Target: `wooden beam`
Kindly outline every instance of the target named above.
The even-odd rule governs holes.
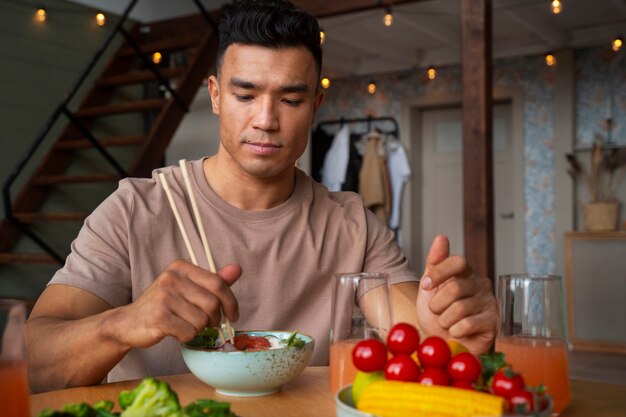
[[[465,255],[470,265],[477,274],[494,279],[495,264],[494,247],[493,196],[492,115],[491,36],[491,0],[461,0],[463,115],[463,161],[464,239]]]
[[[383,8],[386,6],[393,6],[406,3],[412,3],[420,1],[428,1],[426,0],[343,0],[339,1],[319,0],[292,0],[293,3],[302,7],[314,16],[318,18],[333,16],[364,11],[379,8]]]

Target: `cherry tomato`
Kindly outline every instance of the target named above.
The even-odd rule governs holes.
[[[481,365],[479,360],[472,354],[468,352],[461,352],[453,357],[448,364],[447,369],[449,375],[453,381],[464,381],[472,383],[477,381],[481,374]]]
[[[493,394],[508,398],[514,393],[523,390],[525,386],[525,383],[521,375],[516,373],[509,367],[499,371],[494,375],[492,383]]]
[[[392,380],[412,382],[417,381],[420,372],[417,364],[410,356],[403,354],[399,354],[388,360],[384,370],[386,380]]]
[[[445,368],[451,357],[451,352],[449,346],[442,338],[436,336],[432,336],[425,339],[420,345],[418,349],[418,358],[420,363],[424,368],[431,367]]]
[[[447,373],[443,369],[439,368],[425,368],[419,376],[417,381],[424,385],[437,385],[446,386],[450,384],[450,379]]]
[[[463,389],[471,390],[475,390],[475,389],[472,383],[465,381],[455,381],[450,385],[453,387]]]
[[[415,327],[407,323],[398,323],[392,327],[387,338],[387,348],[394,354],[403,354],[410,355],[418,349],[420,340],[419,332]]]
[[[352,353],[353,363],[358,370],[365,372],[372,372],[382,370],[384,369],[387,359],[387,349],[382,341],[375,339],[366,339],[357,343]]]
[[[509,407],[509,411],[513,412],[517,414],[529,414],[535,411],[534,405],[535,403],[534,399],[534,395],[531,391],[525,390],[515,391],[511,396],[508,397]]]

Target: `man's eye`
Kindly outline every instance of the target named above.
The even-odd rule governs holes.
[[[297,99],[283,99],[283,102],[288,105],[291,106],[297,106],[302,103],[303,100]]]
[[[246,102],[251,100],[254,98],[250,95],[235,95],[237,100],[242,102]]]

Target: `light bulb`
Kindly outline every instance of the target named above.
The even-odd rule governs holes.
[[[321,79],[321,85],[324,89],[328,89],[331,83],[329,78],[327,77],[325,77]]]
[[[152,56],[152,60],[154,64],[158,64],[161,62],[162,58],[162,54],[159,52],[154,52]]]
[[[325,40],[325,33],[324,31],[320,31],[320,45],[324,44]]]
[[[551,67],[555,65],[556,64],[556,60],[555,56],[551,53],[547,53],[545,56],[545,61],[546,65]]]
[[[616,37],[612,42],[612,50],[616,52],[620,50],[623,45],[623,39],[620,37]]]
[[[36,10],[35,19],[40,22],[45,22],[47,18],[47,12],[45,8],[41,7]]]
[[[553,0],[551,4],[552,13],[557,14],[561,13],[562,9],[562,4],[560,0]]]
[[[386,9],[386,11],[383,20],[384,25],[387,27],[391,26],[393,23],[393,16],[390,9]]]
[[[368,85],[367,89],[369,94],[375,94],[376,90],[376,86],[375,82],[371,81]]]
[[[98,26],[104,26],[106,22],[106,16],[102,13],[100,12],[96,14],[96,22]]]
[[[434,80],[436,77],[436,69],[433,67],[429,67],[427,70],[427,76],[429,80]]]

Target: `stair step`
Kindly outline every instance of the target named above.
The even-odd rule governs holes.
[[[167,99],[147,99],[149,100],[144,100],[125,103],[121,103],[103,106],[99,106],[80,109],[74,113],[76,117],[90,117],[107,115],[125,113],[138,112],[150,110],[159,110],[167,104]]]
[[[118,175],[114,174],[87,174],[83,175],[75,175],[71,176],[65,175],[49,175],[36,177],[31,181],[31,185],[42,186],[62,184],[93,183],[96,182],[102,183],[107,182],[117,182],[122,178]]]
[[[200,44],[206,33],[201,33],[199,34],[184,36],[179,36],[167,38],[160,40],[144,43],[139,46],[143,53],[164,52],[191,47]],[[136,55],[134,48],[127,46],[119,50],[117,54],[118,57],[127,57]]]
[[[120,136],[104,138],[97,140],[104,147],[127,146],[137,145],[144,142],[146,136],[132,135],[127,135],[125,136]],[[89,148],[93,148],[92,142],[86,139],[74,139],[70,140],[63,140],[58,142],[53,146],[57,150],[72,150]]]
[[[46,222],[68,222],[83,221],[88,215],[88,213],[74,212],[76,213],[68,213],[60,212],[58,213],[14,213],[14,215],[20,222],[28,224]]]
[[[58,264],[57,260],[51,256],[46,254],[30,253],[0,253],[0,264],[10,264],[14,263],[25,264],[30,264],[34,263],[41,264]]]
[[[116,86],[140,83],[148,81],[153,81],[158,80],[152,71],[137,71],[131,73],[106,77],[97,81],[97,85],[103,87]],[[163,77],[167,79],[175,78],[179,77],[185,73],[187,69],[186,67],[173,67],[169,68],[161,68],[159,69]]]

